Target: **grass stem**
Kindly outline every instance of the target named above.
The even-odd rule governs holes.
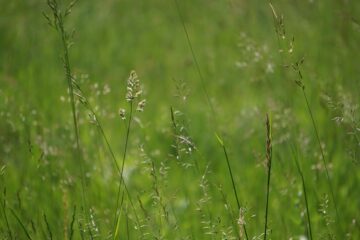
[[[321,144],[321,142],[318,131],[312,111],[304,88],[302,88],[303,95],[305,100],[308,112],[312,122],[313,127],[316,137],[320,149],[321,155],[321,157],[324,165],[327,181],[328,185],[336,212],[336,216],[338,224],[340,224],[340,220],[338,210],[332,185],[328,169],[327,162],[324,155],[323,148]]]
[[[32,240],[32,239],[28,231],[25,226],[17,215],[13,209],[10,209],[11,212],[16,219],[19,224],[24,232],[27,238],[27,239]]]
[[[6,224],[7,231],[9,236],[10,237],[8,238],[12,240],[13,238],[9,223],[8,218],[6,212],[6,188],[4,188],[4,191],[3,196],[4,194],[4,199],[0,202],[1,206],[1,207],[3,214]]]
[[[297,170],[301,178],[303,191],[304,193],[304,197],[306,208],[307,215],[307,219],[308,235],[310,240],[314,239],[313,238],[312,231],[311,217],[310,216],[309,205],[308,201],[307,192],[304,175],[303,174],[298,157],[298,156],[297,152],[296,154],[294,148],[292,148],[294,159],[296,164]]]
[[[267,183],[266,202],[265,215],[264,234],[264,240],[268,239],[267,238],[268,220],[269,196],[270,194],[270,182],[271,176],[272,156],[272,148],[271,129],[271,123],[268,114],[266,116],[266,151],[267,179]]]

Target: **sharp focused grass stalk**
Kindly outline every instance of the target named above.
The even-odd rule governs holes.
[[[307,215],[307,219],[308,225],[307,223],[308,231],[308,235],[310,240],[314,239],[313,238],[312,233],[311,220],[308,201],[307,194],[307,192],[304,175],[303,174],[298,157],[298,155],[295,151],[294,148],[292,148],[294,159],[297,169],[298,172],[301,178],[303,191],[304,193],[304,197],[306,208]]]
[[[267,113],[266,118],[266,156],[267,176],[267,187],[266,198],[265,215],[264,234],[264,240],[268,239],[267,238],[268,220],[268,208],[269,204],[270,184],[271,176],[272,156],[272,149],[271,122]]]

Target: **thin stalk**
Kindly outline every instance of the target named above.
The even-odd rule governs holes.
[[[129,139],[130,130],[129,129],[131,120],[132,120],[133,107],[133,103],[130,104],[131,113],[130,114],[129,124],[127,132],[127,138],[125,146],[124,156],[122,164],[122,168],[120,169],[117,159],[111,146],[107,136],[98,117],[98,116],[95,111],[91,104],[80,87],[76,82],[72,82],[76,87],[76,88],[79,92],[80,93],[75,93],[79,98],[81,103],[90,111],[99,130],[101,135],[103,138],[105,142],[107,148],[112,158],[117,171],[121,177],[121,181],[123,182],[123,177],[124,163],[126,155],[126,151]],[[130,200],[131,201],[130,195],[127,187],[124,181],[124,187],[127,193]]]
[[[72,240],[74,232],[74,226],[76,214],[76,206],[75,204],[73,212],[72,219],[70,226],[70,229],[69,240]]]
[[[234,180],[233,175],[230,164],[228,156],[226,149],[226,148],[223,144],[222,148],[223,147],[224,154],[225,156],[228,169],[228,171],[229,171],[232,184],[232,186],[234,193],[235,198],[237,203],[238,209],[240,209],[240,204],[236,189]]]
[[[46,225],[50,240],[54,239],[53,238],[49,223],[45,214],[42,216],[44,217],[44,221]]]
[[[79,161],[79,165],[81,173],[81,180],[82,190],[83,204],[86,209],[86,203],[85,198],[86,200],[85,187],[85,177],[83,164],[81,160],[80,159],[82,154],[81,153],[79,135],[79,131],[77,119],[76,114],[75,100],[74,95],[74,91],[72,81],[71,71],[69,57],[68,49],[65,37],[65,33],[63,25],[63,21],[61,17],[60,20],[60,28],[63,46],[64,56],[64,66],[66,73],[66,78],[68,83],[68,87],[70,96],[71,106],[73,119],[74,129],[76,140],[76,144],[77,156]]]
[[[13,238],[12,233],[10,228],[9,223],[6,212],[6,198],[5,200],[6,192],[6,187],[4,190],[4,198],[2,202],[1,201],[1,206],[4,218],[6,223],[6,227],[8,232],[9,238],[10,239],[12,240]]]
[[[32,239],[29,233],[24,225],[21,221],[20,219],[16,214],[14,210],[10,209],[11,212],[18,222],[24,232],[26,236],[29,240],[33,240]]]
[[[199,77],[201,81],[201,86],[202,88],[208,104],[211,110],[213,118],[214,117],[216,116],[214,108],[212,104],[208,93],[206,87],[204,78],[199,66],[198,59],[197,61],[196,55],[191,42],[183,16],[182,16],[180,8],[177,0],[174,0],[178,14],[184,30],[187,40],[188,45],[191,52],[192,57],[196,67]]]
[[[234,217],[234,213],[231,207],[227,212],[228,212],[228,216],[233,225],[233,228],[236,229],[238,225],[240,225],[241,224],[236,224],[236,221],[233,220],[237,218]],[[220,188],[218,188],[222,198],[223,202],[225,206],[228,206],[229,204],[227,200],[227,198],[224,192],[223,191],[221,186],[218,187]],[[236,232],[238,239],[241,239],[241,236],[239,231],[236,231]],[[241,214],[240,212],[239,216]],[[241,225],[243,225],[242,223]]]
[[[172,106],[170,106],[170,110],[171,120],[173,127],[173,132],[175,141],[176,149],[175,147],[176,155],[178,156],[180,155],[179,146],[179,137],[180,137],[178,129],[179,128],[176,122],[174,111]],[[200,174],[200,168],[198,163],[194,158],[193,160],[197,173]],[[198,153],[198,149],[195,146],[194,148]]]
[[[324,166],[327,179],[328,186],[331,194],[335,209],[336,213],[337,221],[340,225],[341,224],[339,220],[339,215],[334,193],[328,169],[327,164],[323,150],[322,145],[321,147],[321,142],[318,131],[313,114],[311,110],[307,96],[304,88],[302,88],[303,95],[306,103],[307,108],[310,118],[311,118],[313,127],[316,137],[320,150],[322,159]]]
[[[304,198],[306,207],[307,217],[308,224],[307,225],[308,229],[308,233],[310,240],[314,239],[313,238],[312,234],[311,219],[310,214],[308,201],[305,180],[303,173],[301,169],[300,163],[298,159],[296,152],[295,154],[293,147],[292,149],[293,153],[295,162],[296,164],[297,170],[301,178],[303,191],[304,193]]]
[[[180,7],[177,0],[174,0],[176,7],[177,12],[179,16],[182,26],[186,36],[187,41],[193,60],[200,79],[202,89],[206,98],[207,103],[210,109],[212,114],[211,115],[213,119],[213,123],[215,127],[216,130],[217,126],[217,123],[215,110],[212,103],[211,102],[210,97],[206,88],[205,81],[202,73],[194,50],[185,23],[184,19],[181,13]],[[237,203],[238,208],[240,211],[240,204],[236,191],[235,184],[233,178],[229,161],[226,151],[226,147],[222,144],[223,150],[226,158],[229,171],[235,196]],[[243,225],[244,232],[246,236],[246,239],[248,239],[248,236],[245,225]],[[215,133],[219,140],[222,137],[218,135],[216,131],[215,132]]]
[[[223,149],[223,150],[225,157],[229,173],[231,180],[233,190],[237,205],[239,212],[241,208],[241,206],[240,202],[237,192],[233,175],[232,170],[230,164],[229,158],[227,152],[226,147],[222,139],[217,135],[216,136],[217,138]],[[245,234],[246,239],[249,239],[248,236],[245,224],[243,224],[243,230]]]
[[[321,157],[324,165],[328,185],[331,195],[332,201],[333,201],[336,214],[336,218],[339,225],[341,232],[342,230],[339,214],[336,201],[331,181],[324,152],[322,146],[317,127],[310,105],[306,94],[305,87],[303,80],[303,76],[301,72],[300,67],[303,62],[303,59],[299,61],[292,64],[291,65],[294,71],[298,74],[298,78],[295,82],[302,90],[303,96],[306,103],[307,110],[312,122],[312,124],[321,153]],[[278,41],[278,45],[279,50],[281,49],[280,44],[280,40],[279,31],[282,35],[282,39],[286,39],[284,23],[283,18],[278,16],[273,6],[269,0],[269,5],[272,11],[273,15],[275,29]],[[282,54],[280,55],[283,63],[284,63],[284,53],[285,51],[281,51]],[[294,37],[293,39],[292,41],[294,41]]]
[[[85,238],[84,233],[84,229],[80,221],[78,221],[78,225],[81,239],[82,240],[86,239]]]
[[[271,170],[272,162],[272,149],[271,130],[271,125],[270,120],[268,115],[266,115],[266,128],[267,132],[266,137],[266,152],[267,170],[267,183],[266,202],[265,216],[264,233],[264,240],[268,239],[267,238],[268,218],[269,199],[270,189]]]
[[[105,132],[99,119],[92,106],[84,95],[78,96],[83,99],[83,103],[95,118],[96,124],[103,138],[113,160],[115,166],[120,176],[120,183],[118,188],[117,197],[117,201],[113,228],[115,229],[117,221],[118,216],[117,213],[119,209],[119,205],[120,195],[122,184],[124,185],[124,189],[128,197],[130,204],[133,209],[136,220],[137,221],[139,221],[136,212],[129,190],[123,178],[123,174],[128,145],[130,134],[130,129],[132,120],[133,108],[133,103],[131,100],[130,105],[130,113],[125,142],[124,151],[121,168],[120,168],[116,157]],[[83,94],[83,93],[79,86],[77,86],[78,90]],[[121,200],[120,209],[122,206],[123,200],[122,202]]]
[[[117,239],[117,237],[119,233],[120,221],[122,212],[122,208],[121,208],[119,213],[118,216],[116,211],[115,214],[115,220],[116,220],[114,229],[113,240]],[[123,193],[121,200],[121,204],[123,204],[124,199],[124,195]]]
[[[131,205],[134,211],[135,217],[138,222],[139,222],[138,217],[136,213],[134,205],[130,196],[130,193],[127,187],[123,177],[124,168],[127,154],[128,147],[130,136],[131,125],[132,121],[133,111],[133,101],[130,101],[130,110],[129,117],[126,134],[124,149],[122,163],[120,174],[120,183],[118,188],[117,199],[117,204],[115,214],[114,228],[116,226],[117,218],[119,218],[122,216],[118,215],[117,217],[117,213],[120,207],[122,210],[123,202],[122,200],[119,207],[119,204],[120,194],[122,186],[122,184],[124,184],[124,188],[128,196]],[[124,194],[123,192],[122,197],[123,199]]]
[[[79,131],[78,123],[76,115],[76,111],[74,91],[73,80],[70,62],[69,57],[69,38],[68,34],[65,30],[64,25],[64,19],[70,11],[75,1],[68,7],[67,12],[63,13],[60,9],[58,5],[56,0],[48,0],[47,2],[49,7],[52,11],[53,15],[53,22],[45,13],[44,15],[49,22],[50,26],[54,27],[60,35],[63,48],[63,60],[65,72],[65,79],[66,77],[69,92],[71,109],[72,113],[73,121],[76,143],[76,147],[77,159],[79,163],[81,178],[82,200],[83,205],[86,210],[87,208],[86,200],[85,181],[85,177],[83,164],[82,159],[82,155],[80,146]]]
[[[130,235],[129,222],[129,218],[127,214],[127,210],[126,213],[126,229],[127,239],[130,239]]]
[[[136,221],[139,221],[136,212],[135,207],[131,198],[131,196],[127,186],[123,178],[124,165],[127,153],[128,144],[130,133],[130,128],[132,120],[133,108],[133,101],[130,102],[130,115],[128,124],[127,129],[125,148],[123,158],[122,165],[121,169],[118,163],[117,159],[111,146],[107,136],[103,128],[100,120],[91,104],[88,100],[81,88],[75,81],[73,83],[76,88],[77,92],[74,93],[79,99],[86,109],[92,114],[93,120],[99,130],[100,134],[103,138],[105,142],[107,148],[111,156],[117,171],[120,177],[120,183],[118,188],[116,208],[114,220],[114,229],[117,221],[117,211],[118,213],[120,195],[122,184],[124,184],[124,188],[130,202],[131,207],[133,208]]]
[[[131,125],[132,121],[133,109],[133,101],[131,101],[130,104],[130,111],[128,124],[127,129],[125,143],[123,155],[121,170],[121,178],[122,180],[120,183],[120,188],[122,182],[123,180],[124,181],[123,176],[124,169],[127,153],[128,146],[130,135]]]

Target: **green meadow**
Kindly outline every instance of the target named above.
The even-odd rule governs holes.
[[[81,0],[73,2],[66,0],[0,0],[0,239],[205,239],[287,240],[344,239],[360,239],[360,2],[341,0],[248,1],[244,0]]]

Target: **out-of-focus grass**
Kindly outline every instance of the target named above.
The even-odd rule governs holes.
[[[330,200],[326,216],[320,212],[326,197],[331,200],[313,129],[301,93],[294,83],[294,75],[282,67],[271,11],[265,1],[223,1],[187,0],[178,2],[205,81],[207,90],[215,109],[217,124],[226,142],[236,183],[241,200],[248,210],[245,218],[250,236],[258,236],[262,234],[266,192],[266,172],[263,166],[265,150],[265,113],[270,112],[273,117],[273,166],[269,210],[269,226],[273,240],[305,235],[306,220],[301,181],[294,164],[291,146],[296,144],[302,163],[302,170],[307,183],[309,207],[312,214],[314,239],[330,233],[342,240],[347,232],[352,240],[358,238],[359,180],[359,73],[360,5],[355,1],[297,1],[293,2],[277,1],[272,3],[284,17],[287,35],[294,36],[294,56],[305,57],[303,68],[304,81],[330,167],[330,172],[340,213],[341,223],[335,223],[335,213]],[[231,219],[221,199],[220,184],[232,209],[237,209],[222,152],[214,135],[213,114],[208,107],[174,1],[97,1],[79,1],[66,21],[67,29],[75,29],[74,45],[70,50],[70,61],[79,82],[98,112],[116,156],[122,158],[125,130],[124,125],[117,113],[120,107],[125,107],[126,80],[131,69],[136,70],[145,89],[147,104],[144,112],[136,115],[125,173],[139,215],[150,232],[149,238],[159,235],[168,238],[220,238],[221,232],[237,223],[238,212]],[[6,189],[6,209],[13,235],[24,239],[23,231],[9,210],[13,208],[34,239],[43,238],[47,230],[43,216],[44,212],[55,237],[62,238],[69,229],[74,204],[78,206],[77,219],[81,219],[78,161],[73,154],[73,136],[70,105],[67,101],[67,88],[61,61],[61,44],[57,34],[47,24],[41,12],[48,12],[46,1],[0,1],[0,144],[1,190]],[[104,240],[112,229],[113,214],[116,204],[117,180],[111,158],[96,128],[89,123],[86,111],[78,105],[81,138],[87,175],[87,199],[91,208],[99,238]],[[183,113],[176,115],[178,123],[187,129],[181,135],[191,137],[196,149],[180,158],[180,163],[172,156],[174,140],[169,106]],[[131,209],[128,205],[131,238],[139,237]],[[6,222],[2,212],[0,223],[1,237],[7,239]],[[198,187],[207,165],[209,172],[205,175],[208,182],[208,189]],[[168,223],[161,216],[161,204],[165,204],[171,218]],[[139,197],[152,220],[147,220],[139,205]],[[199,162],[200,173],[193,167],[185,168],[186,163]],[[204,227],[209,220],[218,230],[218,234]],[[154,198],[155,184],[159,189],[163,203]],[[151,162],[155,163],[157,180],[151,174]],[[77,220],[74,238],[80,239],[79,225]],[[185,84],[185,90],[179,93],[175,87],[181,84]],[[121,233],[124,239],[126,227],[122,224]],[[185,99],[174,95],[188,95]],[[166,175],[159,173],[168,168]]]

